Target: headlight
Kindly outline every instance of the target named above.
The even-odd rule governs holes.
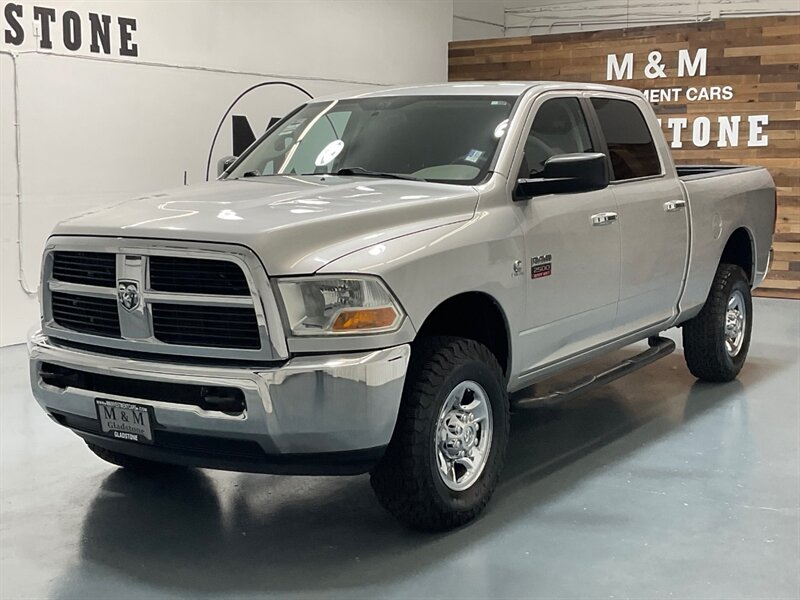
[[[291,330],[294,335],[354,334],[387,332],[396,330],[402,322],[403,312],[399,305],[379,278],[366,276],[292,278],[279,280],[278,284]]]

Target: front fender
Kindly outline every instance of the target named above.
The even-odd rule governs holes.
[[[414,329],[418,330],[436,307],[449,298],[465,292],[483,292],[496,299],[507,316],[512,345],[522,327],[524,317],[527,277],[514,274],[514,262],[524,258],[524,245],[521,231],[512,211],[505,206],[478,213],[474,218],[464,222],[437,227],[370,246],[335,260],[320,269],[317,273],[362,273],[380,276],[400,301]]]

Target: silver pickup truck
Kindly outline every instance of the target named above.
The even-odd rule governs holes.
[[[256,472],[296,474],[369,474],[379,501],[402,522],[426,530],[448,529],[469,522],[485,507],[498,481],[509,434],[510,408],[547,405],[611,380],[670,353],[676,345],[659,333],[681,326],[688,369],[703,381],[735,379],[747,356],[752,324],[751,291],[767,274],[776,213],[774,184],[767,170],[752,167],[674,166],[652,109],[638,91],[601,85],[536,82],[474,82],[399,88],[308,102],[274,125],[239,158],[221,161],[218,181],[144,196],[60,223],[46,244],[41,281],[42,324],[29,340],[31,382],[36,399],[52,419],[80,435],[97,456],[122,467],[147,471],[168,464]],[[644,352],[588,379],[542,396],[526,393],[536,381],[642,339],[651,342]]]

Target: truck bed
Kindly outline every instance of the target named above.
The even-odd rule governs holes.
[[[776,200],[774,183],[768,171],[762,167],[731,165],[683,165],[676,168],[689,203],[691,227],[689,270],[687,276],[687,283],[681,303],[682,318],[693,316],[704,304],[720,258],[726,243],[737,229],[742,229],[750,239],[753,264],[749,274],[753,286],[758,285],[764,278],[767,268],[776,212]]]
[[[676,169],[678,176],[681,180],[696,179],[719,176],[737,171],[746,171],[761,168],[756,166],[717,164],[712,165],[676,165]]]

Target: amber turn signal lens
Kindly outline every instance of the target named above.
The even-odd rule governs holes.
[[[332,331],[346,331],[376,329],[380,329],[392,326],[397,318],[396,310],[391,307],[380,308],[349,310],[341,312],[337,317],[332,327]]]

